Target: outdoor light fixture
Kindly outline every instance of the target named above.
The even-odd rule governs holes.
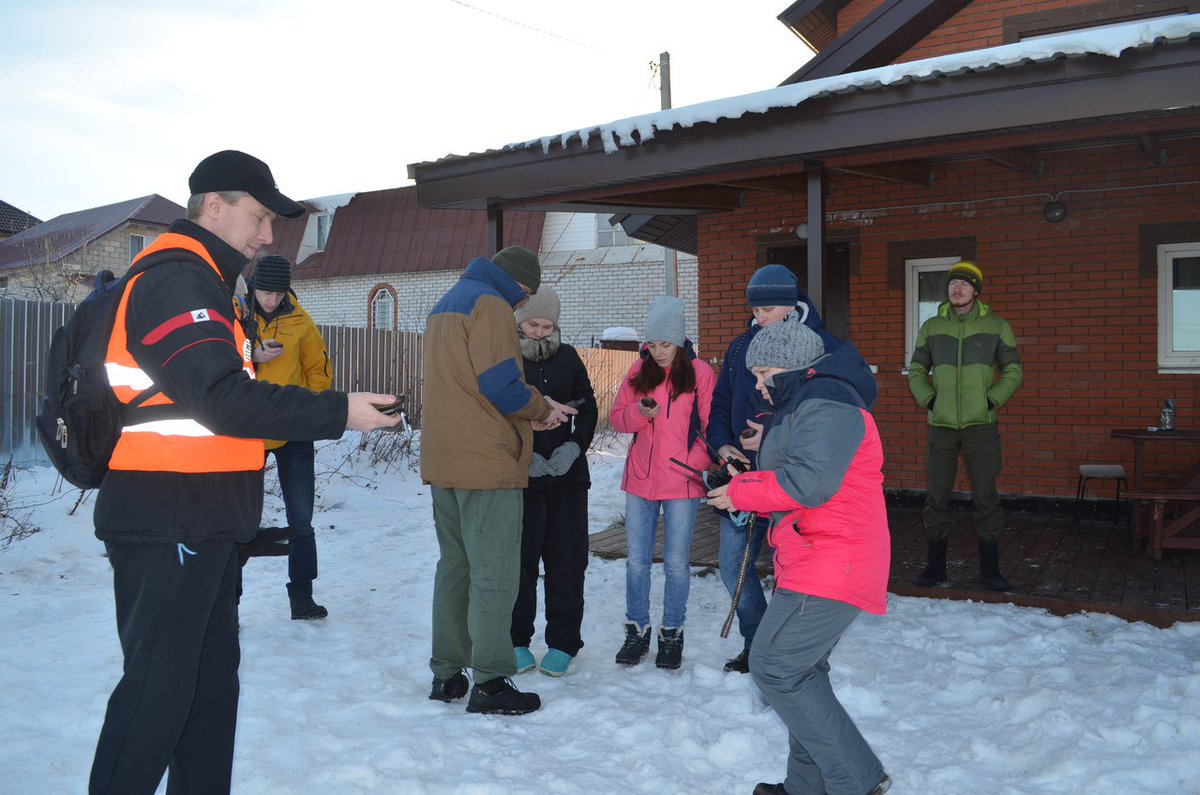
[[[1051,223],[1059,223],[1066,217],[1067,213],[1065,206],[1061,203],[1057,201],[1050,201],[1043,207],[1043,216],[1045,220]]]
[[[808,228],[807,223],[801,223],[795,228],[794,232],[796,237],[801,240],[808,240]]]

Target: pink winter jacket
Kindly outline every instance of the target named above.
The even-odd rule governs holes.
[[[703,497],[707,493],[704,485],[696,476],[667,460],[673,457],[698,470],[704,471],[710,461],[702,440],[697,437],[689,449],[687,443],[694,402],[698,410],[700,434],[706,433],[715,379],[711,366],[699,359],[692,359],[690,363],[695,372],[696,391],[669,399],[669,377],[650,394],[662,409],[652,422],[643,417],[637,408],[640,399],[647,396],[634,393],[630,380],[644,364],[644,359],[633,364],[623,380],[609,415],[612,426],[618,432],[636,434],[628,452],[622,483],[622,491],[652,501]]]
[[[735,476],[725,493],[735,508],[773,514],[768,539],[774,550],[774,566],[777,585],[787,590],[843,602],[880,616],[886,613],[886,592],[890,563],[890,538],[882,485],[883,451],[873,416],[864,409],[835,399],[844,388],[825,388],[829,396],[808,396],[781,406],[765,437],[758,460],[761,470]],[[791,380],[783,385],[793,390],[802,375],[790,373],[775,376],[778,381]]]

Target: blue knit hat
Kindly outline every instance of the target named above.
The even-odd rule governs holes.
[[[747,288],[747,299],[750,307],[777,306],[795,306],[799,297],[797,278],[787,266],[771,264],[758,269],[752,277]]]

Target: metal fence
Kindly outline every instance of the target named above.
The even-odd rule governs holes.
[[[75,304],[47,303],[0,298],[0,378],[4,379],[0,400],[0,468],[11,458],[17,467],[49,464],[37,438],[34,419],[40,407],[45,376],[45,363],[53,333],[68,320]],[[422,337],[419,333],[319,325],[333,366],[333,388],[342,391],[369,391],[401,395],[406,398],[406,412],[411,424],[419,427],[421,412],[422,372]],[[607,427],[607,414],[625,372],[637,357],[635,352],[593,349],[580,349],[600,405],[600,427]]]
[[[53,333],[66,322],[75,308],[75,304],[49,303],[0,298],[0,376],[3,388],[0,394],[0,468],[11,458],[16,467],[49,464],[37,438],[34,419],[40,408],[45,380],[45,365]],[[333,367],[333,388],[344,391],[371,391],[405,395],[409,422],[418,426],[421,407],[421,335],[410,332],[384,331],[323,325],[318,327],[326,343]]]

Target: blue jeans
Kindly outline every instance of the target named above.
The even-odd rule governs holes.
[[[626,578],[626,620],[642,627],[649,626],[651,567],[654,555],[657,523],[661,507],[664,523],[663,559],[665,576],[662,627],[673,628],[683,627],[686,617],[686,606],[690,585],[690,551],[699,502],[696,498],[654,501],[627,494],[625,520],[627,547]]]
[[[737,607],[738,627],[744,639],[744,648],[749,649],[758,627],[767,608],[767,604],[755,565],[765,536],[767,523],[765,519],[759,519],[754,525],[750,541],[750,559],[744,584]],[[735,592],[738,575],[745,551],[747,526],[735,526],[726,515],[721,515],[718,560],[719,571],[721,579],[731,597]]]
[[[275,456],[282,495],[289,529],[295,535],[289,542],[288,568],[289,578],[287,589],[289,596],[312,596],[312,581],[318,577],[318,559],[312,522],[315,491],[314,446],[312,441],[292,441],[267,452]]]

